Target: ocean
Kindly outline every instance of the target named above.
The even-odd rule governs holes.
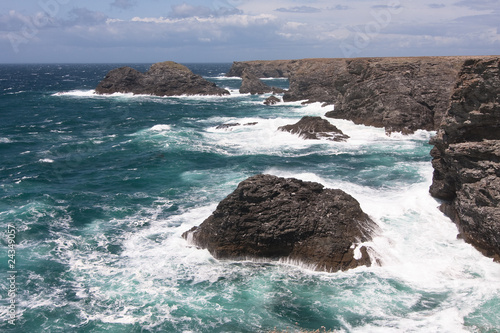
[[[232,64],[187,64],[188,68],[232,92],[229,96],[158,97],[126,94],[94,95],[94,88],[108,71],[123,64],[52,64],[44,65],[0,65],[0,227],[0,331],[5,332],[264,332],[277,331],[296,332],[318,330],[347,332],[500,332],[500,266],[457,237],[457,227],[437,209],[440,203],[428,194],[432,173],[429,139],[436,133],[420,131],[406,137],[397,133],[387,136],[384,129],[357,125],[345,120],[328,119],[351,138],[346,142],[308,140],[277,130],[279,126],[296,123],[304,115],[322,116],[334,107],[296,102],[267,106],[262,103],[268,95],[253,96],[239,93],[240,79],[223,77]],[[308,267],[285,262],[215,260],[207,251],[188,244],[180,235],[208,218],[219,202],[246,178],[262,173],[319,182],[329,188],[340,188],[355,197],[381,228],[370,244],[381,264],[337,273],[316,272]],[[279,78],[264,81],[270,85],[287,88],[288,80]],[[151,64],[131,64],[135,68],[144,72]],[[229,123],[240,124],[222,130],[216,126]]]

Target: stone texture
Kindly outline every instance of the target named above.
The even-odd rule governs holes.
[[[346,141],[349,137],[336,127],[327,120],[320,117],[305,116],[298,122],[296,124],[283,126],[278,128],[280,130],[289,132],[293,134],[297,134],[301,137],[305,139],[310,139],[317,140],[323,138],[334,141]]]
[[[335,105],[335,111],[327,113],[328,117],[351,120],[355,123],[385,128],[389,132],[398,131],[409,134],[419,129],[437,130],[443,116],[449,105],[449,97],[452,92],[458,72],[466,57],[398,57],[392,58],[321,59],[235,62],[228,75],[241,76],[244,69],[259,77],[285,76],[289,78],[290,88],[283,96],[284,101],[295,101],[318,102]]]
[[[341,190],[325,189],[321,184],[303,181],[291,178],[287,179],[269,175],[258,175],[249,178],[239,184],[236,190],[220,202],[214,213],[200,225],[185,233],[183,237],[200,247],[207,248],[214,257],[222,259],[256,259],[260,258],[293,260],[316,266],[316,270],[336,271],[372,264],[366,247],[359,244],[370,240],[373,232],[378,227],[361,209],[358,202],[352,197]]]
[[[440,208],[457,223],[461,236],[480,250],[486,255],[493,257],[498,261],[500,260],[500,112],[500,57],[483,57],[483,59],[472,59],[465,61],[460,73],[451,99],[451,103],[437,134],[430,142],[435,145],[432,151],[434,172],[432,185],[430,191],[432,195],[445,201]]]
[[[274,105],[282,101],[281,100],[281,99],[273,95],[269,97],[264,101],[265,106],[266,105]]]
[[[269,86],[263,82],[256,76],[249,71],[244,69],[242,76],[242,83],[239,92],[243,94],[245,93],[249,93],[253,95],[256,94],[263,94],[272,92],[273,93],[283,93],[284,91],[283,89]]]
[[[288,77],[291,72],[295,69],[297,64],[298,64],[299,60],[274,60],[270,61],[256,61],[234,62],[230,70],[225,76],[232,77],[242,77],[245,70],[259,78],[271,78]]]
[[[111,70],[99,84],[96,88],[96,94],[128,93],[162,96],[199,95],[226,95],[230,93],[227,90],[217,87],[215,83],[206,80],[202,77],[193,73],[186,67],[174,62],[169,61],[153,64],[146,73],[142,73],[130,67],[123,67]]]

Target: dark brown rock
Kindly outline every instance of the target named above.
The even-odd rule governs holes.
[[[437,130],[449,105],[449,100],[459,71],[463,63],[468,57],[449,57],[369,58],[343,59],[314,59],[236,62],[228,74],[241,76],[243,70],[248,71],[258,77],[265,77],[282,75],[289,78],[290,88],[283,96],[284,102],[293,101],[320,102],[327,105],[335,105],[335,111],[327,113],[328,117],[351,120],[355,123],[385,128],[389,132],[398,131],[409,134],[419,129]]]
[[[269,61],[256,61],[234,62],[230,70],[225,76],[232,77],[242,77],[245,70],[252,74],[259,78],[273,78],[288,77],[291,72],[295,69],[298,60],[273,60]]]
[[[240,126],[240,123],[225,123],[227,124],[222,124],[217,126],[216,129],[221,129],[225,130],[230,129],[237,126]]]
[[[284,91],[283,89],[269,86],[263,82],[256,76],[249,71],[244,69],[242,76],[242,83],[239,92],[243,94],[244,93],[249,93],[253,95],[256,94],[263,94],[272,92],[275,93],[283,93]]]
[[[483,57],[483,59],[472,58],[464,63],[451,99],[451,103],[437,134],[430,142],[435,145],[432,151],[434,172],[432,185],[430,191],[432,195],[445,201],[440,208],[457,223],[461,237],[487,255],[500,261],[500,63],[500,57]]]
[[[305,116],[298,122],[296,124],[283,126],[278,128],[280,130],[289,132],[293,134],[297,134],[305,139],[313,139],[315,140],[323,138],[334,141],[346,141],[349,137],[336,127],[327,120],[320,117]]]
[[[264,101],[265,106],[266,105],[274,105],[282,101],[281,100],[281,99],[273,95],[269,97]]]
[[[226,130],[231,131],[234,127],[243,126],[239,123],[227,123],[223,124],[216,126],[216,129],[221,130]],[[246,123],[242,125],[244,126],[253,126],[257,124],[259,122],[249,122],[251,123]]]
[[[146,73],[142,73],[130,67],[123,67],[111,70],[99,84],[96,88],[96,94],[128,93],[162,96],[199,95],[226,95],[230,93],[226,90],[218,87],[212,82],[206,80],[202,77],[193,73],[186,67],[174,62],[169,61],[153,64]]]
[[[313,265],[319,270],[334,271],[351,269],[361,265],[370,265],[371,261],[366,247],[359,244],[370,240],[373,231],[378,227],[361,209],[357,201],[341,190],[325,189],[321,184],[301,181],[293,178],[287,179],[269,175],[257,175],[240,183],[235,191],[219,203],[214,213],[200,225],[183,234],[183,237],[200,247],[208,249],[217,259],[239,259],[260,258],[293,260]]]

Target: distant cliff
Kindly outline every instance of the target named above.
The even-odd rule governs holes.
[[[292,71],[294,71],[298,65],[302,60],[268,60],[260,61],[258,60],[256,61],[234,62],[230,70],[226,75],[230,77],[243,77],[243,73],[246,69],[247,72],[252,74],[260,78],[283,77],[288,77]]]
[[[159,96],[198,95],[226,95],[230,93],[227,90],[217,87],[215,83],[207,81],[202,77],[193,73],[186,67],[180,64],[170,61],[153,64],[147,72],[143,73],[129,67],[123,67],[111,70],[99,84],[96,88],[96,94],[128,93],[154,95]]]
[[[456,222],[463,238],[480,249],[483,253],[500,261],[500,57],[485,57],[481,59],[466,60],[459,74],[457,83],[451,97],[451,103],[438,133],[430,142],[436,146],[432,151],[434,171],[433,182],[430,191],[433,196],[445,200],[441,209]]]

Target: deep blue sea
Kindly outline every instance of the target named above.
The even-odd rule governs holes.
[[[357,125],[345,120],[329,120],[351,138],[346,142],[310,141],[276,130],[280,126],[297,122],[304,115],[322,116],[333,109],[319,104],[281,103],[271,107],[262,104],[267,95],[253,96],[238,93],[241,79],[223,77],[232,64],[187,64],[190,69],[232,92],[229,97],[158,97],[123,94],[96,96],[93,89],[109,70],[122,64],[52,65],[0,65],[0,332],[268,332],[274,330],[292,332],[321,329],[350,332],[500,332],[500,266],[457,238],[457,227],[438,210],[439,203],[428,194],[432,173],[429,139],[435,133],[420,131],[407,137],[396,133],[388,137],[382,129]],[[369,245],[373,248],[372,256],[383,264],[337,273],[316,272],[308,267],[285,262],[217,261],[206,251],[189,245],[180,234],[205,220],[225,196],[232,192],[241,181],[260,172],[315,181],[331,188],[339,188],[356,197],[363,209],[380,225],[380,232]],[[288,87],[286,79],[268,79],[270,85]],[[227,129],[215,128],[224,122],[241,124]],[[146,71],[150,64],[131,64],[137,70]]]

